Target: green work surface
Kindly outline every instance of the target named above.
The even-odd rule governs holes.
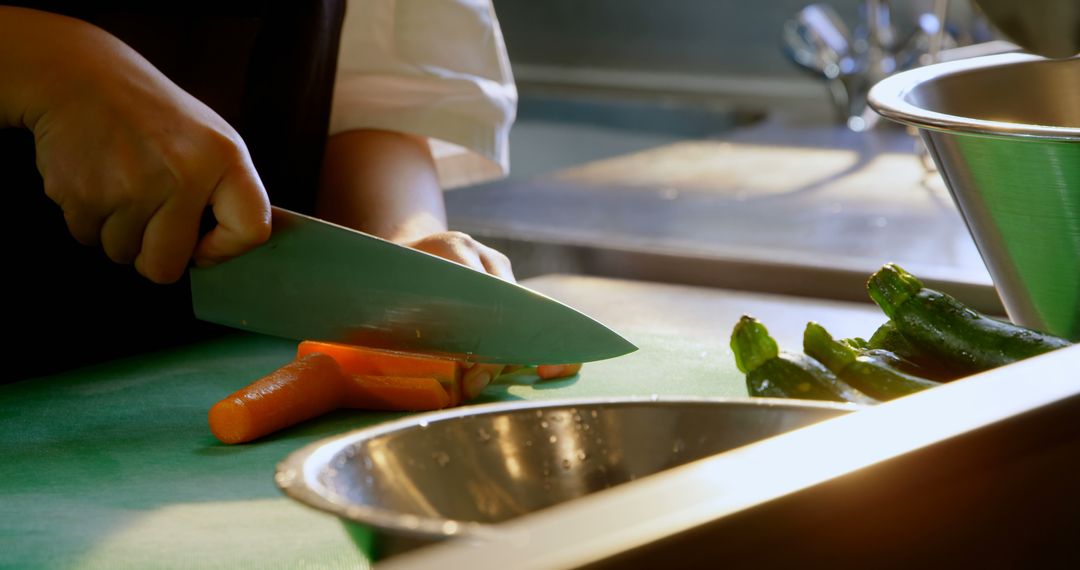
[[[220,445],[207,429],[206,412],[216,400],[290,360],[296,343],[251,335],[243,335],[57,376],[0,387],[0,458],[0,543],[0,563],[14,567],[148,568],[153,567],[354,567],[363,561],[342,527],[332,517],[306,509],[281,496],[271,479],[275,464],[287,454],[310,441],[400,416],[396,414],[342,411],[283,432],[261,442],[239,446]],[[588,365],[579,377],[540,383],[529,373],[511,374],[487,390],[482,401],[638,394],[746,395],[737,374],[700,355],[705,348],[679,339],[637,338],[643,350],[631,356]],[[695,363],[659,381],[624,382],[650,356]]]
[[[296,342],[239,333],[233,336],[50,377],[0,387],[0,568],[357,568],[369,564],[357,542],[337,519],[286,499],[273,483],[274,466],[290,452],[312,441],[398,417],[402,414],[340,411],[248,445],[221,445],[209,432],[205,415],[214,402],[292,359]],[[870,330],[881,320],[867,306],[793,311],[791,301],[738,294],[573,278],[569,281],[538,282],[549,293],[588,309],[589,300],[574,294],[603,291],[606,302],[590,310],[640,346],[638,353],[586,365],[579,377],[540,382],[530,373],[507,375],[491,386],[478,401],[643,395],[745,396],[745,388],[725,341],[737,316],[730,307],[750,307],[765,315],[790,315],[777,329],[782,342],[798,333],[797,321],[809,315],[839,315],[837,333],[848,334],[844,326]],[[706,334],[693,322],[702,304],[718,303]],[[645,326],[649,311],[659,308],[668,316],[662,326]],[[655,304],[622,305],[627,296],[648,298],[661,292]],[[683,315],[662,303],[680,303],[696,299]]]

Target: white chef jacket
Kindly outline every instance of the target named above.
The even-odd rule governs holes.
[[[356,129],[376,129],[404,132],[429,138],[441,182],[445,189],[504,176],[509,170],[508,135],[516,113],[517,95],[504,42],[491,0],[348,0],[343,26],[330,123],[330,134]]]

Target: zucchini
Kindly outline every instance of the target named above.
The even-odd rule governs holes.
[[[1065,347],[1071,344],[1065,339],[988,317],[964,305],[949,295],[927,288],[916,278],[895,264],[888,264],[869,278],[868,287],[869,294],[891,320],[897,330],[913,345],[929,354],[948,368],[967,374],[979,372]]]
[[[841,380],[856,389],[873,398],[880,400],[889,400],[924,390],[939,385],[939,383],[908,374],[893,367],[902,359],[886,351],[879,349],[861,353],[843,340],[835,340],[819,323],[809,322],[804,333],[804,352],[820,362]]]
[[[780,351],[776,342],[769,334],[764,325],[752,317],[744,315],[736,325],[732,333],[731,344],[738,369],[745,373],[748,391],[751,396],[807,399],[872,404],[876,401],[840,380],[822,364],[807,356]]]
[[[889,365],[908,374],[942,382],[956,379],[966,374],[966,370],[948,366],[932,354],[917,347],[897,330],[893,321],[889,320],[879,327],[873,334],[867,344],[867,350],[860,351],[867,355],[879,354],[887,360],[891,357],[897,359]]]

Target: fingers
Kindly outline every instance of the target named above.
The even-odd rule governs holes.
[[[104,222],[100,230],[101,244],[107,256],[116,263],[129,264],[134,262],[141,250],[143,238],[146,228],[153,211],[148,212],[143,208],[130,207],[113,211]]]
[[[451,231],[438,233],[409,244],[410,247],[465,265],[473,269],[487,273],[511,282],[515,281],[510,260],[504,254],[477,241],[470,236],[461,232]]]
[[[485,271],[490,274],[510,282],[516,282],[512,269],[511,263],[508,257],[499,251],[482,244],[478,244],[480,248],[479,255]]]
[[[63,209],[64,219],[71,234],[78,242],[88,246],[96,246],[100,244],[101,238],[101,230],[106,216],[99,212],[82,209],[75,209],[70,207]]]
[[[179,198],[173,198],[168,201],[155,213],[146,226],[142,239],[142,247],[135,259],[135,267],[140,274],[157,283],[173,283],[182,276],[192,255],[198,236],[198,224],[202,209],[196,202]]]
[[[478,364],[471,365],[465,372],[462,382],[464,399],[470,400],[478,396],[490,383],[490,382],[502,372],[504,365],[498,364]]]
[[[267,195],[249,158],[228,170],[211,195],[210,200],[217,225],[200,240],[194,254],[195,264],[201,267],[210,266],[241,254],[265,242],[270,237],[271,221],[271,210]]]
[[[409,244],[410,247],[459,263],[476,270],[513,282],[514,278],[509,259],[499,251],[482,244],[466,234],[459,232],[441,232]],[[499,364],[475,364],[467,368],[462,381],[463,395],[466,400],[475,398],[507,367]]]

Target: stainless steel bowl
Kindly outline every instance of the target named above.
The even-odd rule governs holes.
[[[381,531],[379,549],[384,555],[450,537],[485,539],[500,537],[497,523],[854,410],[848,405],[781,400],[675,399],[623,399],[499,403],[420,415],[317,442],[290,455],[277,467],[276,482],[287,495],[305,504]]]
[[[870,106],[886,117],[918,128],[967,224],[998,289],[1009,316],[1018,323],[1080,341],[1080,57],[1052,61],[1029,55],[1005,54],[938,64],[894,75],[878,83],[870,92]]]

